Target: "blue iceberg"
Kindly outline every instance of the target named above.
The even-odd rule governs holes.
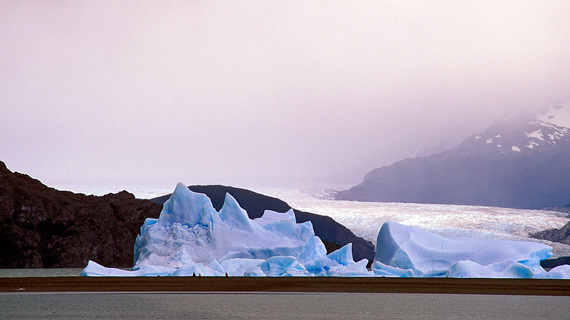
[[[372,266],[375,274],[384,276],[405,277],[413,276],[418,277],[519,278],[531,278],[543,276],[547,273],[540,265],[540,261],[550,257],[552,248],[544,244],[532,242],[465,238],[457,237],[445,237],[417,228],[403,225],[393,222],[387,222],[382,226],[377,238],[377,250],[374,262]]]
[[[539,276],[539,278],[544,279],[570,279],[570,265],[560,265],[556,267],[555,267],[550,270],[545,274]]]
[[[206,195],[193,192],[179,182],[169,200],[165,203],[158,219],[147,219],[141,228],[134,247],[134,265],[131,271],[104,267],[91,260],[81,274],[87,276],[190,276],[194,275],[213,276],[222,276],[226,274],[230,276],[372,276],[372,272],[366,269],[367,260],[353,262],[351,243],[328,255],[322,241],[315,235],[311,222],[297,223],[293,210],[282,213],[267,210],[262,217],[252,220],[231,195],[227,193],[224,204],[219,212],[214,209],[210,200]]]

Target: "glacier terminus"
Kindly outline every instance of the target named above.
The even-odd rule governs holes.
[[[206,195],[190,191],[185,185],[179,182],[169,200],[165,203],[158,219],[147,218],[136,239],[134,250],[134,264],[131,270],[108,268],[90,260],[81,273],[82,276],[264,276],[277,277],[281,276],[390,277],[473,277],[496,278],[570,278],[570,268],[566,265],[557,267],[547,272],[540,265],[540,261],[552,256],[551,247],[533,242],[445,237],[421,229],[392,222],[385,223],[378,233],[375,258],[371,269],[367,269],[368,260],[353,261],[351,243],[327,255],[323,242],[315,235],[311,222],[297,223],[292,209],[283,213],[266,210],[262,217],[252,220],[231,195],[227,193],[224,204],[219,212],[214,209],[210,200]]]

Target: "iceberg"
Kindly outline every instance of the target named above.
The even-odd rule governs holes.
[[[443,237],[422,229],[403,225],[393,222],[386,222],[380,229],[377,239],[376,254],[372,269],[376,275],[400,277],[406,276],[425,277],[518,278],[533,278],[542,276],[547,273],[540,265],[540,261],[550,257],[552,248],[546,245],[534,242],[463,238],[459,237]]]
[[[248,217],[247,213],[230,194],[226,194],[224,205],[219,212],[214,209],[210,200],[206,195],[190,191],[185,185],[179,183],[168,201],[164,203],[163,208],[158,219],[146,219],[135,242],[134,251],[134,264],[131,271],[104,267],[91,260],[81,273],[82,276],[190,276],[194,275],[213,276],[314,276],[372,276],[372,272],[366,269],[367,259],[355,263],[352,256],[352,246],[349,244],[328,255],[322,241],[315,234],[311,222],[297,223],[292,209],[283,213],[266,210],[262,217],[253,220]]]
[[[553,268],[546,273],[539,277],[539,278],[544,279],[570,279],[570,265],[561,265],[554,268]]]
[[[534,273],[530,268],[521,263],[513,261],[508,261],[493,263],[485,266],[469,260],[467,261],[460,261],[454,264],[445,274],[446,277],[463,278],[534,278]]]

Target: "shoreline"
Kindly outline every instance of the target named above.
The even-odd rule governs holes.
[[[570,280],[538,279],[442,278],[376,278],[342,277],[209,277],[42,277],[0,278],[0,292],[181,292],[231,292],[328,293],[414,293],[437,294],[469,294],[504,295],[570,296]]]

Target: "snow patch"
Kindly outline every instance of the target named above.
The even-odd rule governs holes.
[[[541,129],[539,129],[530,133],[526,133],[526,136],[529,138],[533,138],[541,140],[545,140],[541,131]]]
[[[528,148],[533,149],[535,145],[536,146],[539,146],[539,144],[533,141],[532,141],[527,145],[525,146]]]

